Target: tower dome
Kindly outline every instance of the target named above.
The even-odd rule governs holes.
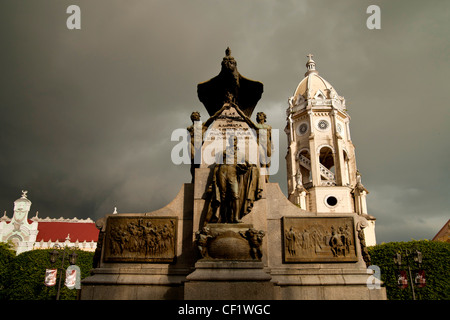
[[[306,64],[307,70],[305,74],[305,78],[302,79],[298,85],[291,100],[294,106],[302,105],[303,107],[307,105],[307,100],[323,100],[323,104],[328,105],[332,105],[342,110],[345,110],[345,99],[339,95],[329,82],[319,75],[319,73],[316,69],[316,63],[312,58],[312,54],[306,55],[309,59]],[[313,104],[321,104],[316,102]]]

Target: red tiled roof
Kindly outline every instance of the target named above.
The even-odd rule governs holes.
[[[97,242],[98,238],[99,230],[96,228],[95,223],[88,223],[66,222],[57,222],[53,221],[49,222],[39,221],[38,226],[38,232],[36,240],[38,242],[42,240],[46,242],[50,240],[54,242],[55,241],[64,242],[69,234],[70,240],[72,242],[78,241],[81,242],[85,241],[88,242],[92,241]]]

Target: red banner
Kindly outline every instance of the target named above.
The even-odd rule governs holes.
[[[399,270],[397,274],[397,284],[399,288],[404,289],[408,287],[407,275],[406,271],[402,270]]]

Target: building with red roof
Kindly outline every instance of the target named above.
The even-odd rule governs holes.
[[[37,249],[48,249],[57,246],[67,246],[87,251],[94,251],[96,250],[99,231],[91,219],[79,219],[75,218],[71,219],[63,218],[56,219],[46,218],[38,218],[38,211],[35,217],[28,219],[28,214],[31,206],[31,202],[27,197],[27,191],[22,191],[22,197],[18,199],[14,202],[14,214],[12,218],[7,217],[6,210],[0,221],[0,241],[11,243],[17,254],[27,251]]]

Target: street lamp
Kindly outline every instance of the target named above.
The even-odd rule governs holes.
[[[393,259],[395,264],[399,267],[398,285],[402,288],[406,288],[408,284],[408,280],[407,280],[405,271],[400,271],[401,266],[403,262],[407,266],[411,287],[412,292],[413,300],[416,300],[414,286],[415,283],[419,287],[423,287],[425,284],[425,278],[424,271],[420,270],[416,273],[414,282],[413,279],[411,270],[411,266],[413,263],[410,259],[411,254],[413,257],[413,261],[418,263],[419,269],[422,262],[422,253],[416,249],[414,253],[407,249],[405,249],[402,256],[402,252],[398,252],[394,255]]]
[[[63,272],[66,255],[70,249],[69,247],[65,246],[63,248],[57,244],[56,243],[53,247],[54,249],[50,254],[49,258],[52,265],[52,266],[57,262],[62,250],[62,255],[61,268],[56,267],[58,268],[55,269],[59,269],[59,279],[56,300],[59,300],[60,294],[62,276],[62,272]],[[69,263],[74,266],[76,263],[77,258],[78,254],[75,252],[75,248],[73,248],[71,253],[68,255],[69,259]]]

